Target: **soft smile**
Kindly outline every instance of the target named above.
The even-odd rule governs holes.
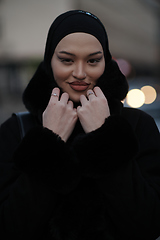
[[[75,81],[68,84],[70,85],[70,86],[73,90],[78,91],[85,91],[88,87],[90,84],[87,83],[82,81],[83,82]]]

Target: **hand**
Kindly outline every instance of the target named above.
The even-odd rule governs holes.
[[[81,95],[80,99],[82,106],[79,106],[77,109],[77,113],[82,126],[85,132],[87,133],[95,130],[102,126],[105,121],[105,119],[109,117],[110,116],[110,112],[107,100],[103,93],[99,87],[95,87],[93,91],[91,90],[89,90],[87,91],[88,99],[83,95]]]
[[[43,114],[43,126],[51,130],[58,135],[66,142],[69,137],[71,134],[74,128],[78,118],[76,109],[73,108],[73,103],[72,101],[68,101],[69,97],[68,93],[63,93],[59,101],[59,97],[60,91],[58,88],[54,88],[49,102],[47,107]]]

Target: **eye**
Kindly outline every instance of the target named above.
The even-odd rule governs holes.
[[[90,59],[89,58],[88,63],[92,65],[96,65],[97,63],[101,61],[102,57],[98,58]]]
[[[64,58],[58,57],[61,62],[65,64],[69,65],[73,63],[73,60],[70,58]]]

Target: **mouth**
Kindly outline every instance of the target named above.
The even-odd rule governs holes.
[[[89,84],[85,82],[82,82],[77,81],[69,83],[70,87],[74,90],[77,91],[84,91],[88,88],[90,84]]]

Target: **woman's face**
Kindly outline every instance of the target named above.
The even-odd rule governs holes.
[[[51,61],[51,65],[53,73],[55,80],[60,88],[61,88],[63,92],[68,92],[70,99],[74,102],[79,102],[81,94],[86,95],[88,89],[93,89],[97,81],[103,73],[105,68],[105,61],[104,56],[103,49],[99,41],[93,36],[89,34],[83,33],[74,33],[68,35],[61,40],[58,44],[56,48]]]

